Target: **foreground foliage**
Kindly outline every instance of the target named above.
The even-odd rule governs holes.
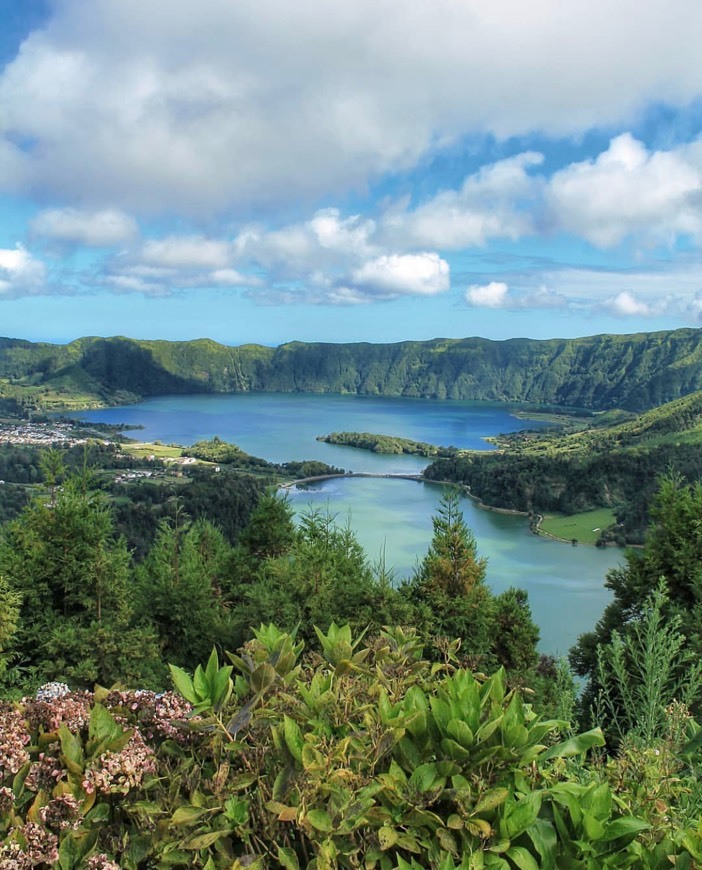
[[[303,643],[268,624],[223,667],[215,654],[193,674],[171,667],[178,694],[106,690],[66,694],[61,686],[46,687],[37,699],[1,706],[0,789],[0,868],[56,866],[64,870],[83,867],[322,868],[515,868],[690,867],[702,858],[702,838],[687,817],[664,823],[638,812],[647,795],[612,791],[608,770],[583,763],[584,752],[605,742],[599,729],[576,736],[563,735],[567,723],[540,718],[517,691],[507,691],[503,669],[487,678],[458,667],[455,643],[441,663],[428,663],[415,634],[395,627],[365,641],[333,623],[327,632],[316,631],[322,652],[303,653]],[[700,729],[687,720],[684,731],[694,739]]]

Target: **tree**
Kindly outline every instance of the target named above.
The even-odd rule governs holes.
[[[465,523],[460,506],[460,496],[457,490],[451,489],[446,491],[442,497],[436,515],[432,518],[433,530],[433,537],[427,554],[420,564],[416,573],[416,579],[419,585],[428,590],[440,591],[450,596],[466,596],[483,584],[487,567],[487,558],[477,556],[477,544],[471,531]]]
[[[702,664],[686,644],[685,638],[679,631],[681,621],[678,615],[666,620],[664,613],[667,602],[665,583],[661,582],[643,603],[640,617],[635,620],[624,636],[614,629],[610,642],[597,646],[597,663],[595,676],[598,686],[598,694],[595,703],[595,718],[611,739],[618,741],[633,737],[649,747],[664,734],[666,722],[666,708],[675,701],[690,707],[702,696]]]
[[[18,658],[35,680],[60,679],[83,685],[91,685],[97,681],[109,685],[119,679],[154,683],[160,668],[153,636],[150,630],[139,623],[131,604],[134,594],[127,550],[123,539],[116,538],[110,510],[100,495],[85,489],[84,479],[70,478],[52,494],[50,502],[37,498],[16,519],[5,526],[0,544],[0,568],[13,590],[21,595],[20,615],[14,646]]]
[[[464,652],[477,664],[484,661],[491,648],[492,595],[484,583],[487,560],[478,556],[475,538],[465,523],[460,507],[460,496],[456,490],[446,490],[442,497],[436,514],[433,518],[433,537],[427,554],[417,567],[413,577],[403,588],[410,601],[417,609],[417,623],[425,639],[441,636],[461,639]]]
[[[625,642],[628,635],[641,621],[645,603],[661,581],[665,581],[667,593],[662,612],[667,621],[677,620],[679,631],[686,637],[685,647],[699,657],[702,653],[702,483],[686,484],[678,475],[670,474],[661,479],[651,510],[651,522],[642,551],[627,552],[624,565],[609,572],[605,585],[613,591],[613,598],[592,632],[582,635],[569,654],[575,673],[588,678],[589,684],[582,698],[585,715],[601,689],[598,677],[598,649],[611,643],[616,632]]]
[[[193,523],[178,509],[175,518],[162,520],[159,526],[155,541],[143,563],[136,570],[140,608],[153,624],[158,634],[162,658],[166,661],[182,667],[191,667],[207,657],[214,641],[228,641],[226,624],[227,616],[222,603],[220,588],[230,550],[221,533],[209,522],[201,519]]]
[[[366,628],[377,629],[386,624],[410,622],[412,609],[388,583],[377,580],[361,546],[351,528],[337,526],[334,516],[327,511],[311,510],[302,515],[291,546],[282,555],[273,555],[258,562],[252,575],[240,574],[238,578],[231,578],[229,592],[238,639],[247,639],[251,628],[261,623],[275,622],[290,631],[299,624],[299,637],[308,640],[314,639],[313,625],[325,630],[333,622],[351,624],[354,630]],[[280,513],[279,522],[287,523],[286,514]],[[280,535],[268,535],[268,540],[280,540]]]
[[[275,493],[263,493],[251,515],[247,525],[240,535],[239,543],[248,554],[258,561],[281,556],[289,550],[295,540],[295,528],[293,520],[293,510],[287,498],[279,496]]]
[[[4,577],[0,575],[0,679],[5,672],[7,663],[7,653],[11,648],[12,641],[17,628],[20,610],[21,598],[19,594],[13,591]]]

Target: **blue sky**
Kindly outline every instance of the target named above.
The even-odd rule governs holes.
[[[305,341],[388,341],[481,335],[491,338],[575,336],[605,332],[626,333],[702,325],[702,54],[702,5],[692,0],[531,0],[248,0],[0,0],[0,335],[64,342],[86,334],[181,339],[208,336],[225,343]]]

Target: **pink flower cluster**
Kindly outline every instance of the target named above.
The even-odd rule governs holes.
[[[87,870],[119,870],[119,865],[113,861],[103,853],[99,853],[90,857],[87,862]]]
[[[57,836],[38,823],[28,822],[23,825],[12,830],[9,837],[0,847],[0,870],[23,870],[45,863],[53,866],[58,860],[58,840]]]
[[[53,798],[46,806],[42,807],[39,814],[42,821],[47,827],[61,832],[67,828],[75,828],[81,823],[78,818],[79,802],[73,795],[65,794]]]
[[[173,740],[180,743],[187,743],[193,734],[181,726],[191,717],[192,705],[175,692],[157,693],[147,690],[125,691],[112,690],[104,702],[105,706],[112,710],[113,714],[118,713],[122,710],[134,717],[142,734],[150,741],[159,737]]]
[[[77,733],[89,722],[92,699],[92,693],[86,692],[70,692],[52,699],[23,699],[24,712],[31,728],[51,732],[56,731],[63,723],[73,733]]]
[[[25,780],[25,787],[29,790],[35,792],[42,790],[50,792],[59,780],[65,778],[66,772],[62,767],[61,762],[56,758],[41,752],[38,757],[38,760],[32,764]]]
[[[97,790],[104,794],[127,794],[129,790],[140,786],[145,776],[156,772],[157,768],[153,750],[145,742],[139,730],[135,729],[127,745],[119,752],[105,752],[92,762],[85,772],[83,787],[89,794]]]
[[[23,765],[29,761],[29,754],[25,748],[30,741],[30,735],[23,716],[20,712],[7,703],[0,703],[0,776],[17,773]]]
[[[14,804],[14,794],[11,788],[7,787],[0,787],[0,815],[8,813],[12,808]]]

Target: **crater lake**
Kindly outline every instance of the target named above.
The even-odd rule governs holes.
[[[500,404],[436,400],[293,393],[243,393],[234,394],[162,396],[131,405],[85,412],[79,416],[87,421],[144,427],[128,433],[134,439],[186,445],[216,436],[234,443],[247,452],[273,462],[315,459],[355,472],[386,473],[417,473],[429,463],[425,458],[407,455],[385,455],[316,441],[316,437],[336,431],[372,432],[458,448],[492,449],[485,437],[547,425],[514,417],[516,408]],[[603,586],[607,571],[621,562],[623,550],[571,545],[532,535],[526,518],[478,508],[469,498],[462,499],[465,519],[477,539],[479,553],[488,558],[487,581],[497,594],[512,585],[527,590],[532,611],[541,632],[540,650],[556,655],[564,655],[582,632],[591,630],[611,596]],[[404,480],[341,477],[290,491],[290,499],[297,513],[312,508],[327,509],[337,516],[337,522],[351,525],[372,562],[383,558],[398,580],[410,575],[416,562],[426,551],[432,536],[432,517],[441,495],[440,485]]]

